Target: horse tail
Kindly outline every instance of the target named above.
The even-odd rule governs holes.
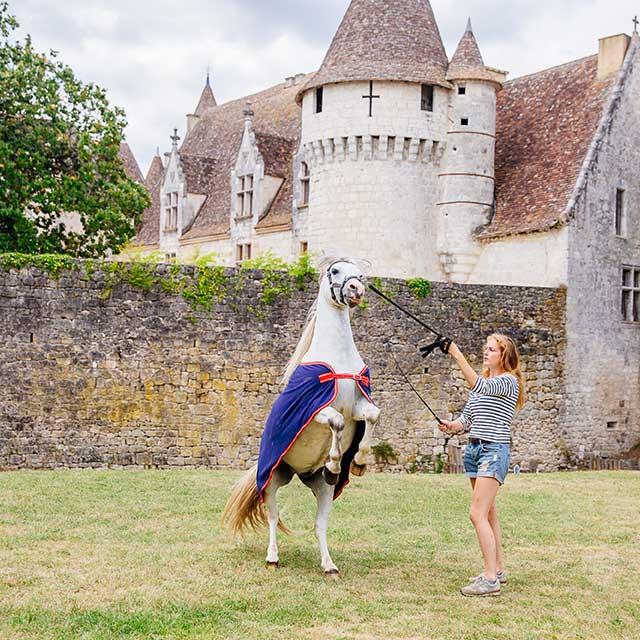
[[[233,486],[222,515],[222,522],[237,534],[242,534],[248,529],[257,530],[261,527],[268,525],[268,516],[260,497],[257,485],[257,465],[255,465]],[[279,519],[278,528],[285,533],[291,533]]]

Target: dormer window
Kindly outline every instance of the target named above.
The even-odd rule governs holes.
[[[423,84],[421,87],[421,110],[424,111],[433,112],[434,100],[434,89],[433,85]]]
[[[323,87],[317,87],[315,90],[315,113],[321,113],[323,110]]]
[[[237,195],[237,206],[236,217],[241,218],[252,216],[253,193],[253,174],[242,176],[237,180],[239,181]]]
[[[308,205],[309,201],[310,193],[310,173],[308,165],[306,162],[302,162],[300,171],[301,205]]]
[[[171,192],[166,195],[165,218],[164,231],[177,231],[178,209],[178,198],[179,196],[178,192]]]

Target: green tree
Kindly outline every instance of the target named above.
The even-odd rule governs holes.
[[[70,68],[58,60],[54,50],[47,55],[34,51],[30,35],[22,41],[10,39],[18,26],[5,1],[0,1],[0,252],[15,251],[27,253],[63,253],[85,257],[100,257],[109,249],[116,251],[132,236],[144,210],[149,204],[149,195],[142,186],[128,178],[118,155],[126,122],[123,110],[110,106],[103,88],[77,80]],[[80,232],[66,228],[61,219],[61,212],[76,212],[83,226]]]

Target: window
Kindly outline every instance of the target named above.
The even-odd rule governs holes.
[[[165,218],[164,231],[173,231],[177,230],[178,210],[178,192],[171,192],[166,195]]]
[[[636,267],[622,267],[622,274],[621,303],[621,312],[623,320],[633,322],[640,322],[640,268]]]
[[[310,189],[310,175],[309,168],[306,162],[302,162],[300,172],[301,194],[301,205],[306,205],[309,203]]]
[[[165,258],[166,262],[172,262],[176,260],[176,254],[175,252],[165,253]]]
[[[318,87],[315,91],[315,113],[321,113],[323,110],[323,87]]]
[[[251,243],[244,243],[242,244],[237,244],[236,249],[236,263],[239,264],[244,261],[251,259]]]
[[[423,84],[421,88],[421,110],[426,111],[433,112],[434,100],[434,89],[433,85],[429,85]]]
[[[236,217],[241,218],[252,216],[253,194],[253,175],[246,175],[238,178],[237,206]]]
[[[468,126],[469,122],[469,119],[467,118],[461,118],[461,125],[464,126]]]
[[[300,254],[304,254],[308,253],[308,243],[307,241],[303,241],[301,242],[300,243]]]
[[[625,191],[621,188],[616,189],[615,212],[615,234],[622,237],[625,233],[625,206],[624,199]]]
[[[465,95],[466,93],[466,86],[459,86],[458,89],[458,95]]]

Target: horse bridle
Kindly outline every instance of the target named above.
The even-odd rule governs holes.
[[[347,302],[345,301],[344,292],[346,286],[349,281],[354,279],[364,284],[364,277],[361,275],[353,275],[345,277],[341,283],[333,280],[331,271],[335,264],[344,263],[355,264],[347,260],[338,260],[331,263],[328,267],[326,272],[332,298],[336,304],[347,306]],[[339,299],[335,292],[338,288]]]

